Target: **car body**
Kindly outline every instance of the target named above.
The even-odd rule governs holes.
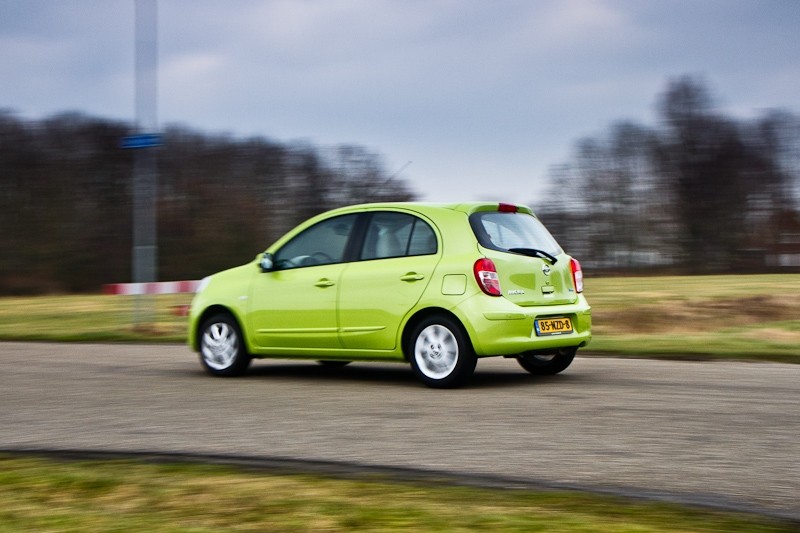
[[[306,358],[334,365],[363,360],[408,362],[424,384],[439,388],[460,386],[472,375],[478,358],[494,356],[514,357],[528,372],[552,374],[564,370],[572,361],[577,349],[586,345],[591,337],[591,309],[583,294],[583,275],[579,262],[567,255],[528,207],[514,204],[477,202],[456,204],[386,203],[348,206],[318,215],[291,230],[251,262],[204,278],[191,306],[188,341],[209,373],[227,377],[244,373],[253,358]]]

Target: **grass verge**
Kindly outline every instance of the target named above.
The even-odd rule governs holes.
[[[585,293],[593,308],[594,338],[585,353],[627,356],[713,358],[763,360],[800,363],[800,274],[721,276],[587,278]],[[187,319],[176,312],[191,301],[191,295],[152,295],[142,300],[129,296],[64,296],[0,298],[0,340],[111,342],[185,342]],[[144,326],[135,324],[137,304],[152,311],[153,320]]]
[[[798,525],[758,516],[703,510],[662,503],[631,501],[626,499],[569,492],[540,492],[443,486],[424,486],[380,480],[352,480],[303,475],[283,475],[243,471],[228,467],[190,464],[154,464],[131,461],[60,461],[41,458],[0,456],[0,531],[149,531],[172,532],[241,531],[413,531],[681,532],[795,532]]]
[[[145,297],[98,295],[67,295],[0,298],[0,340],[13,341],[67,342],[185,342],[188,318],[180,315],[181,308],[191,302],[191,294],[149,296]],[[136,324],[137,309],[139,305],[143,306],[144,316],[151,315],[153,319],[144,324]]]

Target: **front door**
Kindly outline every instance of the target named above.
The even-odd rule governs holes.
[[[337,297],[341,273],[345,267],[345,252],[358,215],[350,214],[324,220],[308,228],[289,241],[274,253],[274,269],[257,276],[250,294],[250,318],[256,344],[273,352],[283,351],[290,355],[293,350],[314,348],[325,349],[340,349],[337,320]]]

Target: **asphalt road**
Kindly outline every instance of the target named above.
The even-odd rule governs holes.
[[[498,485],[569,487],[722,506],[800,519],[800,365],[684,362],[579,357],[561,376],[543,378],[529,376],[510,359],[480,360],[471,386],[453,391],[432,390],[419,385],[406,365],[358,364],[335,370],[308,362],[259,361],[245,378],[223,379],[205,376],[195,355],[183,346],[104,345],[0,343],[0,450],[72,450],[223,455],[290,463],[415,472],[424,471]]]

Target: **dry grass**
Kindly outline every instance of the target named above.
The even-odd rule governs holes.
[[[644,333],[706,332],[713,329],[734,328],[747,328],[764,323],[791,320],[800,318],[800,296],[789,297],[769,295],[750,296],[734,299],[716,299],[712,300],[692,299],[685,301],[664,300],[658,303],[639,305],[616,309],[594,309],[594,326],[596,334],[610,333],[624,331],[635,334]]]
[[[614,278],[587,279],[586,295],[593,307],[593,340],[589,347],[592,352],[636,355],[703,356],[777,360],[787,362],[800,362],[800,275],[787,275],[662,277]]]

